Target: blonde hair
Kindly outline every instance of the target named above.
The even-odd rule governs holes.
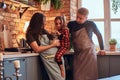
[[[56,16],[54,20],[54,22],[55,24],[57,20],[60,20],[62,24],[62,28],[65,28],[66,26],[66,21],[64,17],[65,16]]]
[[[83,7],[77,10],[79,11],[76,11],[80,14],[87,16],[89,14],[89,10],[87,8],[83,8]]]

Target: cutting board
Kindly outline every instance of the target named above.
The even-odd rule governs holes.
[[[3,44],[4,46],[4,48],[10,48],[11,46],[11,33],[8,31],[4,31],[6,32],[0,32],[0,40],[1,38],[0,44]]]

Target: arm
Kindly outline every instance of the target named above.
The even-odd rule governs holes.
[[[104,49],[103,39],[101,34],[96,25],[97,24],[92,24],[94,25],[93,30],[96,35],[97,36],[100,47],[101,50],[105,50]]]
[[[61,45],[59,49],[56,54],[55,59],[59,64],[62,64],[62,59],[61,58],[69,48],[70,44],[69,37],[69,30],[67,29],[65,29],[63,33],[64,33],[61,41]]]
[[[59,41],[58,40],[54,40],[52,44],[45,46],[39,46],[36,41],[31,42],[30,45],[32,49],[36,52],[41,52],[53,47],[58,46],[59,46]]]
[[[96,25],[94,23],[95,26],[93,30],[94,30],[94,32],[96,35],[98,39],[100,47],[101,50],[98,52],[98,55],[105,55],[106,51],[105,53],[104,46],[102,36],[98,29]]]
[[[72,47],[72,36],[71,35],[72,31],[71,27],[72,29],[70,22],[67,24],[68,29],[69,27],[69,31],[70,39],[69,37],[70,41],[70,50]]]
[[[39,41],[36,41],[36,37],[35,39],[36,35],[33,35],[29,33],[27,33],[26,36],[27,43],[29,44],[32,49],[36,52],[41,52],[53,47],[58,46],[60,45],[59,40],[54,40],[52,43],[52,44],[45,46],[41,46]]]

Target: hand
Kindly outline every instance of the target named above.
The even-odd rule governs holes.
[[[105,50],[100,50],[98,53],[98,55],[105,55],[106,54]]]
[[[60,46],[60,41],[55,39],[54,41],[53,39],[52,45],[55,46]]]
[[[62,34],[58,31],[56,31],[57,36],[58,35],[60,35]]]

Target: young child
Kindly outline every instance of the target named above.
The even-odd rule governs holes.
[[[55,31],[56,29],[54,36],[56,38],[57,38],[56,34],[57,36],[58,34],[58,38],[60,41],[60,47],[58,47],[58,50],[55,56],[55,60],[58,64],[61,72],[61,76],[64,77],[65,77],[65,70],[63,62],[63,57],[62,59],[63,56],[69,48],[70,44],[69,37],[69,30],[66,26],[64,16],[57,16],[54,21],[55,25]]]

